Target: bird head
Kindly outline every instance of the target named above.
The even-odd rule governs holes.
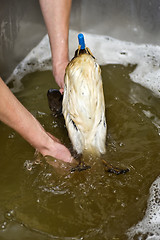
[[[80,56],[80,55],[84,54],[88,54],[91,55],[95,60],[95,58],[89,48],[85,46],[84,35],[81,33],[79,33],[78,38],[79,43],[78,48],[75,52],[74,58],[73,59]]]

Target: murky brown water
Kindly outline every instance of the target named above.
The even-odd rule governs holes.
[[[143,218],[147,202],[149,187],[159,174],[160,152],[160,136],[159,134],[160,110],[159,106],[160,102],[150,91],[130,81],[129,77],[129,73],[133,71],[134,66],[109,65],[102,67],[107,114],[108,131],[107,142],[107,151],[105,159],[117,165],[126,166],[130,168],[130,172],[125,175],[116,176],[105,172],[104,167],[99,159],[90,158],[85,160],[93,164],[90,170],[79,173],[71,173],[64,169],[60,173],[55,169],[43,160],[40,165],[33,164],[34,160],[34,149],[27,143],[16,133],[0,122],[0,239],[13,240],[39,239],[43,240],[52,239],[63,239],[108,240],[115,239],[123,240],[127,239],[126,232],[133,225]],[[70,146],[66,130],[63,125],[63,120],[51,116],[47,101],[46,93],[49,88],[56,88],[51,72],[38,72],[28,75],[23,79],[24,89],[16,95],[19,99],[44,126],[46,130],[52,133],[62,141],[66,146]]]

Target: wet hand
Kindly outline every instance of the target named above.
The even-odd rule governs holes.
[[[64,80],[65,70],[68,63],[68,61],[64,61],[64,62],[53,64],[53,74],[56,82],[60,88],[60,90],[58,90],[62,93],[61,94],[63,93],[64,85]]]
[[[72,158],[70,151],[60,142],[61,141],[52,135],[53,134],[47,133],[49,137],[49,139],[50,139],[48,143],[47,142],[45,148],[41,149],[39,149],[39,150],[43,156],[50,156],[65,162],[72,163],[73,160],[74,162],[73,156]]]

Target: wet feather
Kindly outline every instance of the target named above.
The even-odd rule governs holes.
[[[72,59],[66,68],[65,79],[64,95],[63,100],[63,113],[65,120],[66,126],[73,146],[77,153],[81,153],[85,151],[93,152],[97,154],[104,154],[106,150],[105,144],[107,127],[105,115],[105,106],[101,73],[101,70],[99,66],[92,55],[86,51],[86,53],[80,54]]]

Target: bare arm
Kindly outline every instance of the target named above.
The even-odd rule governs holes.
[[[68,63],[68,42],[69,20],[70,16],[71,4],[72,0],[39,0],[42,11],[47,28],[50,41],[51,49],[52,53],[53,71],[54,76],[57,83],[60,87],[62,90],[64,87],[64,77],[65,69]]]
[[[47,133],[41,125],[34,117],[17,99],[12,93],[0,77],[0,120],[15,130],[26,140],[35,148],[45,156],[45,155],[49,155],[58,159],[62,160],[66,162],[71,162],[71,155],[68,149],[59,142],[58,139]]]

